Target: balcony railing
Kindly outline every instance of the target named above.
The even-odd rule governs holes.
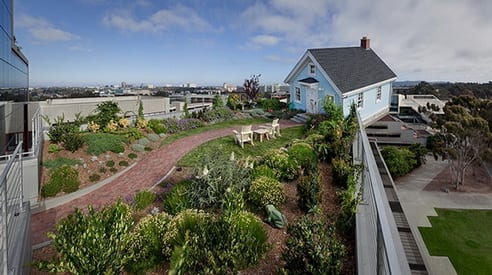
[[[30,214],[29,203],[23,202],[22,157],[22,141],[10,157],[0,177],[0,270],[1,274],[20,274],[24,268],[23,266],[27,258],[30,258],[30,233],[29,228]]]
[[[359,130],[354,145],[354,157],[355,161],[363,165],[364,169],[361,181],[361,202],[357,208],[356,221],[356,242],[357,264],[358,274],[410,274],[410,269],[408,263],[386,195],[381,177],[368,139],[359,117]]]

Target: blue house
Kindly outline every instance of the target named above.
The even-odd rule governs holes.
[[[327,97],[343,107],[344,116],[349,114],[351,104],[355,104],[365,125],[369,124],[388,113],[391,100],[392,88],[393,83],[396,79],[396,75],[370,47],[370,40],[366,37],[362,37],[360,47],[352,47],[308,49],[284,81],[290,85],[290,100],[295,109],[303,110],[310,114],[322,113],[324,101]]]

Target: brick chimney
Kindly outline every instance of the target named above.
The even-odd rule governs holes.
[[[359,41],[361,41],[360,44],[361,48],[366,49],[370,49],[370,39],[365,36]]]

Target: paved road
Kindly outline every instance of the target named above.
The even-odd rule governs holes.
[[[444,274],[442,275],[457,274],[447,257],[442,257],[430,256],[417,227],[422,226],[431,226],[427,216],[438,216],[433,208],[482,209],[492,209],[492,194],[462,193],[453,192],[447,193],[440,191],[423,191],[424,187],[429,183],[442,171],[447,167],[447,161],[436,161],[433,157],[428,157],[426,164],[407,175],[395,181],[397,193],[413,233],[430,274]]]
[[[53,230],[57,222],[62,218],[73,212],[73,208],[84,208],[90,204],[96,207],[110,204],[119,198],[134,194],[140,190],[147,189],[159,182],[175,165],[184,155],[196,147],[206,142],[214,139],[232,134],[232,130],[239,127],[214,130],[183,138],[175,141],[149,153],[146,157],[138,162],[124,173],[98,189],[86,194],[81,193],[82,195],[60,205],[49,209],[32,214],[31,219],[31,231],[32,243],[35,247],[49,240],[45,233]],[[284,121],[280,121],[281,128],[286,128],[296,126],[300,126],[301,124],[288,120]]]

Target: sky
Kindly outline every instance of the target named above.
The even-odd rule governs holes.
[[[368,36],[371,40],[371,47],[398,76],[398,80],[489,82],[492,76],[492,0],[318,0],[268,0],[260,1],[238,0],[65,0],[14,0],[15,13],[15,33],[18,43],[30,62],[30,86],[77,86],[119,84],[123,81],[129,84],[177,85],[187,83],[202,85],[221,85],[225,82],[240,85],[253,74],[261,74],[260,84],[281,83],[308,48],[359,46],[361,37]]]

